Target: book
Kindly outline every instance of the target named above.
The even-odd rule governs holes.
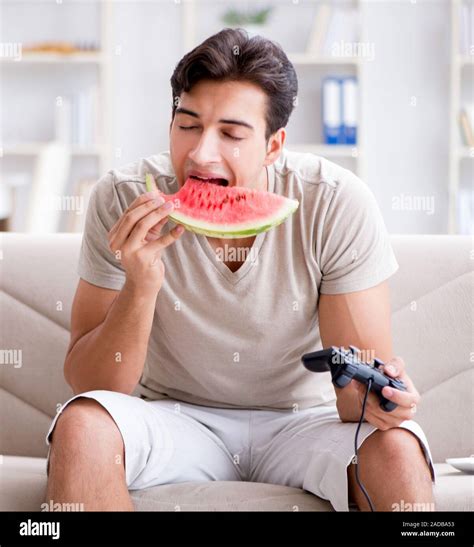
[[[352,76],[337,77],[335,76],[330,76],[323,79],[322,94],[322,111],[323,133],[323,140],[325,144],[336,144],[357,145],[358,108],[358,85],[356,77]]]
[[[474,103],[470,103],[463,105],[459,115],[459,120],[461,131],[461,136],[463,144],[470,147],[474,147]]]
[[[339,78],[333,77],[327,77],[323,80],[322,91],[322,110],[323,132],[323,139],[326,144],[339,144],[343,142],[342,107],[342,88]]]
[[[344,144],[353,145],[357,144],[357,125],[358,114],[357,110],[358,102],[357,98],[358,92],[358,85],[355,77],[346,77],[341,79],[342,93],[342,122],[343,140]]]
[[[474,138],[472,132],[466,113],[463,111],[460,112],[459,119],[461,127],[461,131],[462,141],[464,145],[469,146],[474,146]]]

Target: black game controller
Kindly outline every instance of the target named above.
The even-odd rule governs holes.
[[[353,346],[349,346],[350,351],[344,349],[344,347],[333,347],[302,355],[302,362],[307,369],[313,372],[331,372],[333,384],[338,387],[342,388],[349,384],[352,378],[365,385],[369,384],[369,379],[373,380],[371,389],[380,399],[380,405],[383,410],[387,412],[393,411],[398,405],[395,403],[386,399],[381,393],[383,388],[387,386],[402,391],[406,391],[406,386],[401,380],[395,379],[385,375],[378,369],[385,364],[380,360],[375,358],[372,365],[358,360],[359,349]]]

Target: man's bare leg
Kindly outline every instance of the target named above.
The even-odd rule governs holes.
[[[392,428],[386,431],[378,430],[371,434],[363,443],[358,451],[359,469],[359,478],[370,496],[376,511],[394,511],[397,506],[401,511],[406,504],[429,511],[435,510],[433,490],[430,471],[417,438],[414,434],[402,428]],[[348,468],[349,501],[355,502],[361,511],[370,511],[370,507],[363,493],[356,482],[355,465],[351,464]]]
[[[49,474],[46,498],[46,503],[82,504],[83,511],[133,511],[134,507],[127,488],[125,474],[125,457],[123,439],[117,426],[108,412],[95,399],[79,398],[69,404],[58,419],[52,434]]]

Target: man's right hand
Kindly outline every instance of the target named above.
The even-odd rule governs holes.
[[[168,218],[169,213],[174,209],[171,201],[165,203],[158,191],[152,191],[141,195],[134,200],[130,206],[111,229],[108,235],[109,247],[125,270],[126,274],[126,281],[128,285],[151,293],[158,293],[164,280],[165,270],[161,257],[162,250],[177,240],[184,231],[183,226],[177,226],[167,234],[162,235],[161,231]]]

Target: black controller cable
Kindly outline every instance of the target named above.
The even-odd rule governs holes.
[[[355,436],[355,466],[356,480],[358,484],[369,504],[371,511],[375,513],[375,509],[370,497],[365,488],[361,482],[359,478],[358,469],[358,436],[360,428],[364,418],[366,404],[369,393],[373,382],[373,377],[368,379],[367,389],[364,397],[361,416],[358,425]]]

